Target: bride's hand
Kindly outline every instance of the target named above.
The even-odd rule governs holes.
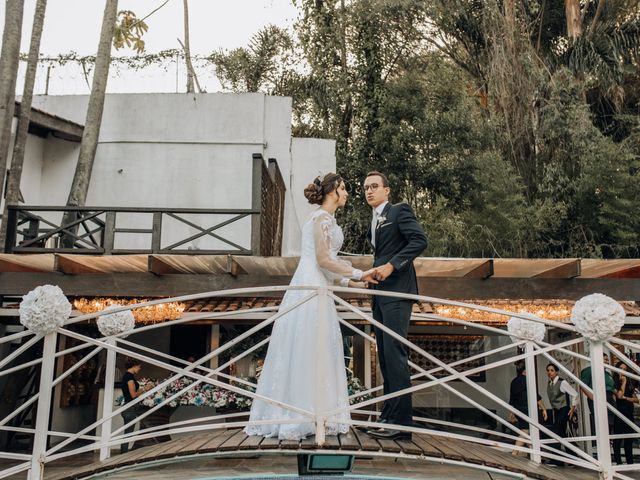
[[[376,278],[376,273],[377,269],[375,267],[364,272],[360,280],[369,284],[377,284],[378,282]]]
[[[356,288],[365,289],[368,287],[367,282],[357,281],[350,280],[348,286],[351,288]]]

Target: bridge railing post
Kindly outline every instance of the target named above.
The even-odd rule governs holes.
[[[528,396],[528,406],[529,416],[532,421],[530,424],[529,432],[531,443],[531,460],[537,463],[541,463],[541,453],[540,434],[537,425],[539,421],[537,399],[536,364],[536,360],[534,354],[534,343],[528,340],[525,344],[525,350],[526,356],[525,361],[527,390]]]
[[[102,411],[102,418],[106,420],[102,423],[100,445],[100,460],[103,461],[110,457],[110,447],[108,444],[111,438],[112,426],[112,420],[111,416],[113,408],[116,358],[116,352],[112,348],[108,348],[106,354],[106,362],[104,388]],[[104,341],[111,346],[115,346],[115,339],[109,338]]]
[[[606,480],[613,480],[613,472],[611,458],[610,436],[608,418],[605,373],[603,357],[604,354],[603,343],[599,341],[589,340],[590,354],[594,412],[590,413],[594,416],[597,458],[601,468],[601,479]]]
[[[316,361],[316,397],[315,412],[316,434],[316,443],[320,446],[325,443],[325,415],[326,411],[325,398],[321,391],[324,388],[326,375],[326,362],[320,361]],[[316,358],[319,359],[323,358],[321,354],[321,349],[325,347],[328,317],[328,303],[330,299],[326,288],[320,288],[318,291],[318,318],[316,328]]]
[[[44,455],[47,449],[49,435],[48,434],[52,394],[52,387],[54,371],[57,336],[55,331],[46,335],[44,339],[42,358],[36,421],[30,471],[28,476],[29,480],[42,480],[44,477]]]

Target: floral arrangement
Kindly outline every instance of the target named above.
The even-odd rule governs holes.
[[[184,405],[191,405],[201,407],[214,407],[218,409],[233,409],[244,410],[250,407],[252,403],[252,398],[209,384],[201,383],[186,392],[170,401],[166,405],[173,408]],[[159,390],[152,395],[147,397],[142,400],[141,404],[147,407],[153,407],[160,404],[167,398],[171,397],[196,381],[187,377],[180,377]],[[140,387],[144,389],[150,389],[155,387],[163,381],[141,378],[139,381]],[[253,392],[253,388],[245,384],[237,383],[233,385]],[[117,405],[124,405],[124,398],[121,394],[116,401]]]
[[[37,334],[45,335],[53,332],[63,325],[70,315],[72,310],[71,305],[62,291],[58,286],[47,285],[37,287],[29,292],[24,296],[19,308],[20,319],[20,323],[33,332]]]
[[[367,390],[358,377],[354,375],[352,371],[349,368],[347,371],[347,376],[348,396],[350,397],[360,392],[364,392]],[[349,399],[351,405],[371,399],[372,397],[369,393],[364,393]]]
[[[622,306],[613,299],[603,294],[596,293],[584,297],[577,301],[573,308],[571,318],[572,322],[575,326],[577,331],[590,340],[597,341],[604,341],[616,335],[620,330],[624,324],[626,315]]]
[[[544,324],[538,321],[524,319],[517,317],[511,317],[507,324],[507,329],[509,333],[514,341],[521,340],[528,340],[536,342],[542,341],[546,332],[546,328]],[[535,318],[532,314],[530,318]]]
[[[117,335],[134,329],[135,325],[135,321],[133,313],[129,310],[128,310],[102,315],[98,317],[97,322],[98,328],[102,335],[107,336]],[[105,309],[104,313],[119,307],[113,306]]]

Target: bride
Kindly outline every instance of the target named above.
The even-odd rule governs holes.
[[[328,299],[326,319],[318,317],[318,296],[276,319],[256,393],[264,397],[314,413],[318,404],[328,411],[349,406],[346,373],[343,354],[343,345],[336,307],[332,300]],[[350,263],[336,257],[344,239],[342,229],[337,225],[334,215],[337,209],[344,206],[348,197],[344,182],[338,173],[329,173],[322,178],[318,177],[306,187],[304,193],[309,202],[320,206],[303,226],[300,262],[289,285],[326,286],[338,283],[342,286],[365,288],[365,281],[374,283],[374,269],[363,272],[352,267]],[[245,429],[246,434],[292,440],[298,440],[315,433],[315,425],[312,417],[260,400],[253,400],[249,421],[279,421],[274,424],[249,425]],[[326,435],[335,435],[349,431],[349,412],[343,412],[326,419]],[[285,293],[279,310],[283,310],[309,295],[311,291],[291,290]],[[320,361],[323,365],[324,374],[322,381],[318,378],[317,366]],[[318,339],[318,322],[326,322],[321,330],[324,338]]]

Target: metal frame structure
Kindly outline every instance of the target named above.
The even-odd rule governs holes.
[[[124,435],[124,430],[199,384],[205,383],[255,399],[259,399],[300,414],[316,425],[315,438],[319,448],[326,442],[326,419],[341,412],[366,413],[376,418],[375,404],[383,400],[440,386],[505,427],[508,433],[429,418],[414,417],[416,424],[427,423],[469,432],[465,434],[439,431],[427,426],[393,426],[400,431],[432,434],[529,454],[533,461],[556,460],[597,472],[604,479],[628,479],[624,472],[640,469],[640,465],[611,465],[610,440],[621,438],[640,438],[640,429],[606,401],[604,371],[623,372],[617,368],[603,364],[603,351],[612,350],[629,368],[628,377],[640,382],[640,367],[613,346],[620,345],[635,352],[640,350],[640,346],[618,338],[605,342],[589,341],[577,334],[573,325],[541,319],[534,320],[568,333],[570,338],[554,343],[515,339],[510,345],[493,348],[470,358],[459,359],[448,364],[392,331],[374,319],[368,311],[361,310],[337,296],[342,293],[376,295],[429,302],[532,320],[530,316],[476,305],[424,296],[323,286],[281,286],[225,290],[151,301],[114,309],[110,313],[168,302],[296,290],[308,292],[306,296],[294,304],[280,308],[271,307],[222,312],[218,316],[243,315],[258,312],[270,312],[270,316],[240,335],[191,363],[123,338],[132,333],[101,338],[93,338],[71,330],[68,326],[81,322],[94,322],[101,312],[78,316],[67,320],[64,326],[44,337],[42,358],[12,366],[12,362],[43,338],[28,331],[0,337],[0,344],[23,339],[23,345],[0,362],[0,377],[40,363],[41,369],[39,392],[0,421],[0,429],[32,434],[34,438],[32,454],[0,452],[0,459],[19,462],[0,471],[0,479],[29,470],[29,480],[42,480],[47,463],[89,451],[99,450],[102,461],[110,457],[112,447],[128,442],[175,434],[206,431],[260,424],[295,423],[291,418],[248,422],[244,414],[217,415],[146,428]],[[242,385],[256,387],[252,383],[224,372],[227,367],[268,342],[269,337],[215,368],[206,367],[207,363],[316,296],[319,301],[319,316],[327,315],[326,306],[330,301],[348,310],[368,325],[376,327],[436,366],[427,370],[411,362],[413,385],[401,391],[360,401],[341,409],[330,410],[319,402],[309,411],[245,390]],[[592,390],[568,369],[560,364],[564,378],[571,379],[582,389],[593,394],[596,424],[595,434],[572,438],[561,438],[538,421],[536,404],[537,389],[534,374],[527,377],[530,415],[525,415],[491,392],[471,380],[468,376],[523,360],[531,372],[535,371],[536,357],[553,361],[552,352],[560,352],[591,364]],[[116,354],[126,355],[171,372],[171,376],[122,407],[114,408],[112,391],[107,387],[101,407],[102,418],[76,432],[58,432],[49,430],[53,389],[65,378],[102,350],[107,352],[105,385],[114,385]],[[181,391],[142,413],[133,421],[114,430],[111,424],[113,418],[180,377],[195,380]],[[510,336],[506,330],[440,315],[422,313],[413,315],[426,322],[447,322],[482,330],[493,335]],[[7,427],[8,421],[37,401],[37,416],[34,428]],[[54,370],[56,359],[83,348],[92,350],[70,369],[55,377]],[[136,327],[135,332],[163,329],[203,318],[216,318],[216,313],[207,312],[181,319]],[[499,406],[531,425],[528,433],[511,424],[485,406],[487,402]],[[607,411],[619,417],[633,429],[633,434],[615,435],[608,431]],[[81,344],[56,353],[57,339],[62,336],[71,337]],[[341,319],[341,324],[369,342],[376,342],[367,329],[360,329]],[[466,361],[485,358],[485,365],[462,369]],[[377,422],[351,419],[350,425],[375,427]],[[576,351],[575,346],[587,344],[591,353],[588,357]],[[579,447],[596,441],[596,456]],[[473,397],[463,393],[453,381],[458,381],[475,393]],[[479,439],[474,433],[489,433],[498,440]],[[324,375],[325,362],[317,362],[319,378]],[[381,387],[374,386],[366,392],[375,395],[380,393]],[[79,439],[90,442],[77,448],[72,443]],[[64,438],[58,443],[49,447],[49,439]],[[511,445],[514,440],[524,441],[524,446]],[[367,452],[367,455],[386,455],[386,452]],[[550,438],[541,441],[541,432]],[[468,464],[474,468],[491,468]],[[318,328],[323,328],[324,322],[318,322]],[[99,437],[95,432],[99,426],[101,430]],[[318,331],[317,339],[325,337]],[[443,460],[452,464],[465,463]]]

